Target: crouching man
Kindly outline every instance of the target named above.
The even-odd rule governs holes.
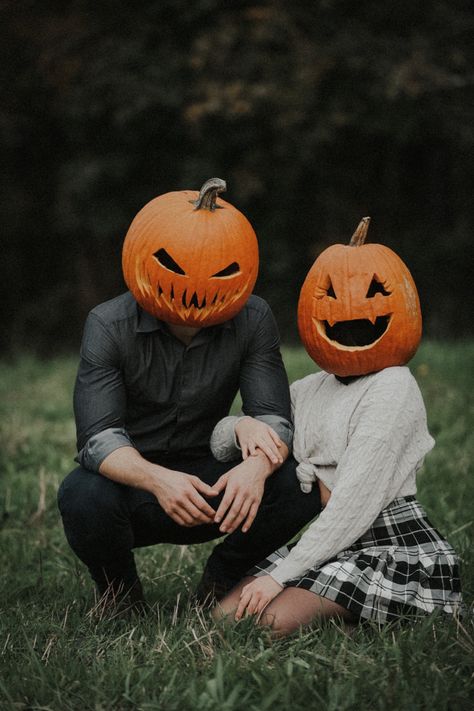
[[[131,224],[123,247],[123,271],[130,291],[91,310],[86,323],[74,396],[79,466],[63,480],[58,496],[66,537],[73,551],[86,564],[101,596],[113,605],[140,606],[144,600],[132,549],[162,543],[188,544],[204,542],[226,536],[212,551],[195,594],[199,603],[220,599],[256,563],[292,537],[320,511],[319,491],[303,495],[295,475],[295,461],[288,456],[292,437],[288,382],[280,354],[277,329],[268,304],[251,293],[258,272],[258,249],[255,233],[244,215],[217,195],[225,189],[225,182],[211,178],[197,194],[190,191],[172,192],[154,199],[141,210]],[[259,421],[267,444],[229,462],[218,462],[209,451],[210,434],[218,421],[226,415],[239,389],[244,413]]]

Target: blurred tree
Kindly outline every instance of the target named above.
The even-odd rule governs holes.
[[[2,42],[0,48],[3,94],[0,109],[0,129],[5,155],[2,188],[3,257],[0,269],[5,340],[2,348],[30,346],[45,352],[77,344],[88,308],[123,291],[120,267],[121,244],[130,221],[145,202],[168,189],[197,188],[212,174],[228,180],[228,199],[248,215],[260,238],[262,265],[257,290],[272,303],[285,338],[295,337],[295,311],[299,288],[316,254],[331,242],[348,240],[361,215],[372,214],[371,240],[391,245],[410,266],[420,290],[427,331],[432,335],[462,336],[473,332],[470,314],[473,208],[470,183],[474,134],[472,115],[472,35],[474,16],[471,3],[458,0],[387,4],[364,0],[356,4],[343,0],[304,1],[291,5],[282,1],[221,3],[216,0],[146,0],[138,6],[118,0],[31,3],[21,0],[1,5]]]

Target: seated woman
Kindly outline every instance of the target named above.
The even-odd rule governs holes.
[[[410,614],[427,613],[437,610],[452,614],[459,609],[461,597],[457,555],[447,541],[433,528],[416,497],[416,474],[434,443],[428,431],[424,404],[417,384],[407,367],[393,364],[393,355],[377,356],[380,368],[375,371],[370,355],[370,342],[379,343],[385,336],[378,331],[371,336],[371,319],[347,319],[331,329],[325,348],[337,350],[333,361],[338,364],[331,373],[331,356],[314,349],[316,336],[303,328],[305,288],[315,293],[310,271],[302,291],[299,308],[300,333],[311,356],[324,362],[325,370],[306,377],[290,386],[295,429],[294,456],[299,463],[297,473],[303,491],[309,491],[319,480],[328,493],[327,504],[296,544],[283,547],[253,569],[217,606],[214,617],[255,615],[259,624],[269,625],[275,634],[288,634],[317,619],[337,616],[349,621],[368,618],[382,623]],[[217,458],[235,457],[235,437],[245,457],[269,439],[264,424],[248,418],[226,418],[217,425],[210,444]],[[415,351],[422,331],[414,324],[415,342],[406,347],[405,357],[399,350],[395,358],[404,363]],[[392,275],[383,282],[388,294],[395,292],[399,282]],[[413,306],[413,292],[406,296]],[[372,266],[366,273],[375,274]]]

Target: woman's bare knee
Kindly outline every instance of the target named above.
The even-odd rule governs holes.
[[[259,619],[259,625],[270,627],[272,634],[278,637],[287,636],[312,623],[317,620],[328,619],[332,617],[338,617],[347,621],[354,621],[353,615],[346,609],[334,602],[301,588],[290,587],[285,589],[276,599],[269,604]]]

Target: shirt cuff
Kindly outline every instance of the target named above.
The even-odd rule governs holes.
[[[241,449],[237,440],[235,432],[235,426],[241,420],[243,416],[227,416],[218,422],[213,431],[210,441],[210,446],[213,456],[219,461],[223,462],[241,459]],[[265,414],[254,417],[272,427],[291,452],[293,435],[293,427],[289,421],[282,417],[277,415]]]
[[[269,425],[286,445],[291,454],[292,448],[293,434],[294,430],[293,426],[286,418],[276,415],[264,414],[255,416],[256,419]]]
[[[108,455],[117,449],[126,446],[134,447],[132,440],[125,429],[121,428],[109,428],[90,437],[84,446],[78,453],[75,459],[81,466],[92,471],[98,471],[101,464]]]

